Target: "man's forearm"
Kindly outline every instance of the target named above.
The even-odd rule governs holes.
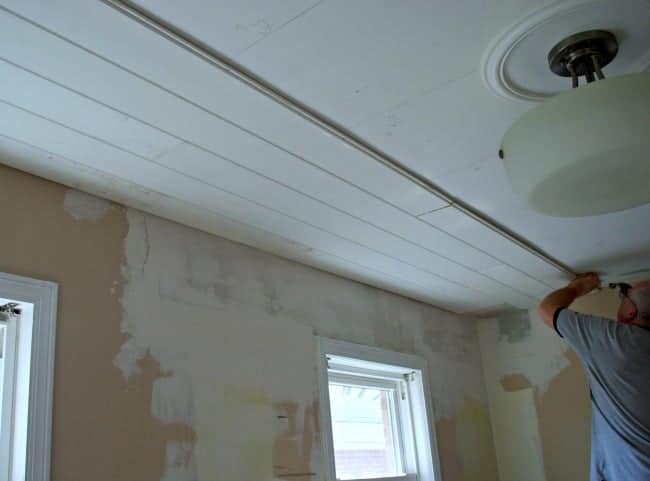
[[[558,309],[568,307],[578,298],[587,294],[600,286],[600,279],[596,273],[587,273],[576,278],[565,288],[554,291],[545,298],[540,305],[538,311],[540,316],[549,327],[553,328],[554,316]]]
[[[539,314],[542,319],[549,327],[553,327],[553,317],[558,309],[568,307],[575,301],[578,296],[578,292],[572,286],[567,286],[567,287],[557,290],[548,295],[542,302],[539,307]]]

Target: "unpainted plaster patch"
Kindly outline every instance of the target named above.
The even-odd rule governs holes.
[[[461,363],[468,362],[473,362],[478,351],[478,341],[475,326],[470,322],[457,322],[453,325],[437,324],[425,321],[424,326],[424,333],[423,342],[430,348],[432,352],[441,353],[453,360]]]
[[[196,410],[191,380],[187,373],[188,356],[175,348],[173,334],[162,332],[170,341],[169,346],[149,342],[142,334],[158,327],[161,314],[165,309],[161,302],[157,279],[151,284],[144,283],[150,261],[151,244],[146,215],[132,215],[131,211],[127,211],[129,226],[125,249],[126,257],[122,272],[126,281],[121,302],[123,308],[122,331],[127,338],[112,362],[119,368],[125,379],[138,378],[142,372],[142,360],[150,356],[159,365],[159,376],[152,380],[150,404],[151,414],[165,427],[165,461],[162,481],[194,481],[199,478],[194,448],[197,441],[195,430]]]
[[[125,380],[129,380],[133,376],[140,374],[141,372],[139,361],[144,358],[147,353],[147,349],[139,346],[133,337],[128,337],[122,345],[119,351],[113,360],[113,364],[120,370]],[[123,325],[123,331],[127,332]]]
[[[499,332],[501,336],[506,338],[508,342],[513,343],[522,341],[529,337],[531,333],[530,319],[526,311],[516,311],[502,314],[498,319]]]
[[[526,378],[531,386],[543,392],[547,389],[549,382],[563,369],[569,364],[565,354],[569,346],[552,330],[548,328],[538,316],[535,310],[507,314],[502,318],[480,321],[478,326],[485,380],[489,392],[495,388],[502,390],[501,379],[505,376],[520,374]]]
[[[64,199],[64,210],[76,220],[97,222],[106,216],[109,211],[114,207],[111,202],[75,189],[71,189],[66,192]]]

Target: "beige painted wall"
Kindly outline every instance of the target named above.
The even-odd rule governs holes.
[[[511,313],[479,322],[479,335],[499,471],[500,481],[587,481],[589,472],[591,409],[586,375],[578,357],[560,337],[539,319],[535,310]],[[614,291],[605,290],[580,298],[571,308],[581,312],[608,317],[614,316],[618,305],[618,299]]]
[[[315,334],[416,354],[428,360],[444,481],[495,481],[497,474],[475,321],[461,318],[413,301],[344,279],[130,209],[111,204],[0,165],[0,214],[8,234],[3,236],[0,252],[0,271],[54,281],[60,285],[55,381],[53,481],[217,481],[323,479],[315,365]],[[288,476],[315,471],[315,476]]]

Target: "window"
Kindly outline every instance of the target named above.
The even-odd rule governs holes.
[[[21,311],[19,304],[13,302],[8,299],[0,298],[0,421],[0,454],[0,481],[11,479],[9,468],[13,461],[7,455],[15,450],[11,449],[12,441],[15,436],[14,429],[16,416],[14,403],[17,384],[16,373],[16,356],[18,319]]]
[[[348,343],[321,338],[319,342],[320,355],[319,370],[324,442],[328,480],[368,480],[433,481],[439,478],[435,447],[425,378],[426,362],[416,357]]]
[[[0,273],[0,481],[46,481],[50,479],[51,418],[57,285],[51,283]]]
[[[0,309],[0,413],[6,411],[3,407],[4,375],[7,356],[7,348],[6,344],[7,330],[7,323],[8,317]],[[2,449],[2,416],[0,415],[0,449]]]
[[[400,393],[404,390],[400,386],[404,380],[358,375],[343,371],[328,369],[330,406],[336,473],[338,479],[359,479],[401,476],[405,474],[404,441],[400,425]]]

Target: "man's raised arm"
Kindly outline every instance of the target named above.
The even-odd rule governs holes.
[[[567,286],[551,293],[542,301],[538,309],[539,314],[542,319],[549,327],[554,328],[554,316],[559,309],[569,307],[578,297],[582,297],[600,286],[600,280],[597,274],[593,273],[588,273],[578,277]]]

